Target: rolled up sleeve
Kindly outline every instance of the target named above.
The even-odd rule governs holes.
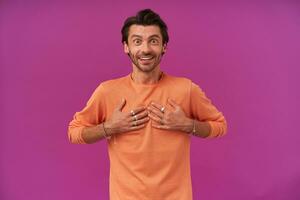
[[[225,118],[222,112],[221,112],[213,105],[211,101],[205,94],[199,86],[192,82],[191,85],[190,95],[191,109],[192,118],[202,121],[208,122],[211,128],[210,131],[208,138],[219,137],[225,135],[227,132],[227,123]]]
[[[104,90],[102,85],[100,84],[93,93],[91,97],[89,99],[86,105],[81,111],[77,112],[73,115],[73,119],[71,121],[68,126],[68,137],[70,142],[76,144],[87,144],[82,137],[82,132],[85,127],[90,127],[95,126],[104,121],[106,112],[105,107]]]

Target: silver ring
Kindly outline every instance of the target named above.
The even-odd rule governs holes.
[[[132,116],[135,116],[135,113],[132,109],[130,112]]]
[[[135,115],[133,116],[135,121],[137,121],[137,115]]]
[[[165,107],[163,107],[159,110],[163,113],[164,113],[165,109]]]

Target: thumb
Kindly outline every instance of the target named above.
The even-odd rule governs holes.
[[[121,103],[117,106],[116,110],[121,111],[122,111],[122,110],[124,107],[126,103],[126,102],[125,98],[122,98]]]
[[[168,99],[168,103],[175,109],[179,107],[178,106],[174,100],[172,99]]]

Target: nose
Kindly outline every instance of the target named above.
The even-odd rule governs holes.
[[[149,53],[151,49],[150,48],[149,44],[146,42],[144,42],[141,46],[141,52],[147,54],[145,53]]]

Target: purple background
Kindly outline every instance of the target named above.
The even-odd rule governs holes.
[[[226,118],[228,123],[228,132],[226,136],[218,139],[208,140],[193,137],[191,147],[191,163],[194,200],[300,200],[300,146],[299,130],[296,126],[299,118],[299,88],[300,16],[300,4],[295,1],[257,1],[253,3],[221,3],[200,3],[195,1],[176,3],[172,1],[106,1],[76,1],[76,3],[69,1],[15,1],[0,2],[0,84],[1,88],[0,187],[0,200],[51,200],[108,199],[108,183],[109,163],[106,142],[102,141],[92,145],[78,145],[70,144],[67,137],[67,126],[75,112],[81,110],[96,87],[102,81],[126,75],[131,71],[130,59],[123,53],[120,30],[125,18],[144,8],[150,8],[159,13],[169,26],[170,41],[167,52],[161,66],[164,71],[171,74],[188,77],[198,84]]]

